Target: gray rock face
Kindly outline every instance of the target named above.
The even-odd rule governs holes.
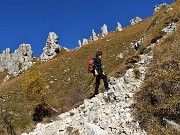
[[[5,50],[3,52],[0,56],[0,72],[2,72],[7,69],[9,74],[14,76],[15,77],[17,76],[22,72],[26,70],[30,67],[31,67],[33,63],[32,64],[33,56],[33,52],[32,52],[30,44],[21,44],[18,49],[15,50],[14,53],[10,53],[10,49],[8,48]]]
[[[142,21],[143,20],[139,17],[137,17],[135,18],[130,20],[130,24],[133,25],[134,25]]]
[[[59,53],[61,49],[61,47],[58,43],[58,37],[55,32],[50,32],[47,39],[45,47],[43,49],[44,52],[41,54],[40,59],[42,61],[47,61],[51,59]]]

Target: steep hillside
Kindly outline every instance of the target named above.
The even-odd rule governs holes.
[[[180,51],[180,27],[178,27],[174,33],[170,33],[167,35],[161,31],[163,27],[167,26],[170,22],[177,22],[179,26],[180,12],[180,3],[178,0],[173,6],[173,11],[160,17],[157,13],[154,18],[156,19],[157,24],[149,30],[153,34],[150,34],[154,37],[160,37],[158,45],[153,48],[154,60],[150,65],[143,85],[140,91],[136,94],[137,104],[137,110],[136,115],[140,122],[142,127],[145,128],[148,133],[153,134],[168,134],[166,135],[175,134],[180,134],[173,130],[180,128],[179,123],[180,125],[180,55],[179,57]],[[165,128],[169,124],[172,128]],[[160,25],[157,28],[156,25]],[[148,42],[145,43],[148,45]],[[164,35],[162,38],[162,34]]]
[[[173,103],[169,105],[176,108],[180,100],[179,97],[179,59],[179,40],[180,38],[179,33],[180,31],[179,26],[176,32],[168,36],[166,32],[162,32],[162,29],[169,25],[172,22],[179,23],[180,11],[180,2],[178,1],[172,5],[173,10],[166,12],[170,7],[164,7],[157,13],[151,17],[135,25],[124,28],[121,32],[116,31],[110,32],[106,37],[101,37],[96,41],[77,49],[70,51],[64,51],[48,62],[38,63],[35,66],[36,70],[42,72],[47,81],[50,90],[45,98],[47,103],[57,110],[59,114],[69,110],[80,105],[84,99],[89,98],[92,94],[94,90],[94,79],[91,84],[92,75],[87,72],[87,66],[89,58],[94,56],[96,51],[101,50],[103,53],[102,61],[104,66],[104,70],[108,77],[112,76],[116,77],[120,77],[124,75],[127,69],[132,68],[136,69],[135,63],[141,60],[139,54],[145,54],[150,51],[147,46],[157,42],[157,40],[163,39],[162,37],[166,35],[167,36],[159,45],[153,48],[154,56],[154,61],[150,67],[146,76],[146,79],[141,91],[137,95],[137,112],[135,112],[137,118],[148,132],[155,135],[158,130],[159,134],[167,132],[168,133],[173,133],[173,131],[167,130],[160,125],[159,116],[162,116],[166,118],[172,119],[179,123],[179,109],[178,107],[175,113],[174,108],[167,113],[166,111],[162,114],[163,110],[168,109],[165,103]],[[6,112],[2,114],[10,120],[13,115],[11,123],[17,134],[27,131],[29,131],[35,126],[36,122],[33,121],[33,115],[35,107],[39,102],[35,100],[28,100],[25,96],[22,89],[22,83],[24,79],[28,74],[28,71],[15,78],[10,80],[6,83],[0,86],[0,103],[2,107],[1,113]],[[135,51],[131,46],[143,37],[144,35],[146,38],[143,44]],[[148,93],[152,94],[153,93],[157,99],[157,103],[153,104],[149,101]],[[1,121],[0,128],[0,134],[6,134],[6,128]],[[168,92],[169,87],[174,87],[175,92],[170,92],[164,97],[163,88]],[[0,82],[4,82],[2,80],[6,73],[0,73]],[[42,122],[48,122],[54,119],[52,116],[51,118],[47,118]],[[169,63],[177,63],[175,65],[173,64],[173,68],[169,69]],[[155,120],[158,124],[153,126],[154,132],[151,128]],[[123,58],[118,57],[119,53],[123,53]],[[157,90],[156,86],[160,86],[162,90],[156,91]],[[103,92],[103,87],[101,86],[100,91]],[[137,69],[137,75],[139,73]]]

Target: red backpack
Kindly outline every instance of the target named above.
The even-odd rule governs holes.
[[[92,73],[94,70],[94,64],[93,63],[94,59],[92,58],[90,58],[89,62],[88,71]]]

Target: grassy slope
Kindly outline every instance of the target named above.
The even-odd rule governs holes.
[[[136,94],[137,104],[137,108],[136,115],[140,122],[142,127],[144,127],[149,134],[157,135],[160,134],[166,135],[175,134],[179,134],[171,130],[167,129],[163,126],[164,124],[163,118],[169,119],[174,121],[180,124],[180,55],[179,57],[180,52],[179,47],[180,49],[180,26],[176,32],[166,38],[162,43],[158,45],[153,48],[154,57],[154,61],[150,65],[146,78],[141,90]],[[164,34],[159,31],[170,22],[173,20],[179,23],[180,15],[180,2],[178,2],[173,6],[174,10],[165,15],[165,13],[161,18],[158,14],[153,17],[159,22],[150,30],[151,35],[155,38],[162,34]],[[152,39],[149,35],[149,43],[146,40],[146,44],[148,44],[152,41]],[[140,50],[144,50],[142,47]],[[164,13],[162,11],[160,14]],[[155,27],[158,26],[160,27]]]
[[[147,52],[144,49],[158,33],[161,28],[164,27],[164,23],[168,16],[174,16],[172,12],[176,12],[174,10],[166,15],[166,16],[162,16],[163,11],[159,12],[154,16],[143,21],[136,25],[124,28],[122,32],[111,32],[105,37],[95,42],[90,43],[78,50],[74,50],[69,52],[64,52],[60,54],[50,61],[36,64],[37,70],[40,70],[48,80],[47,84],[50,86],[50,93],[46,97],[47,102],[55,108],[61,113],[69,110],[74,107],[78,106],[82,102],[84,98],[88,98],[93,92],[94,88],[92,87],[87,91],[83,92],[83,90],[89,83],[92,77],[92,75],[87,72],[87,66],[89,58],[94,56],[97,50],[101,50],[103,53],[103,60],[104,70],[108,77],[112,76],[116,76],[118,77],[123,75],[126,68],[132,65],[125,65],[126,59],[139,54],[139,52]],[[24,97],[21,86],[24,77],[28,74],[26,73],[16,78],[11,80],[5,84],[0,86],[0,96],[8,94],[11,97],[2,102],[0,99],[0,103],[5,109],[5,107],[14,114],[13,125],[17,133],[19,133],[30,130],[35,126],[35,122],[32,121],[32,114],[37,101],[31,101],[31,102]],[[144,35],[145,33],[148,37],[146,41],[142,47],[136,53],[131,47],[131,42],[135,43],[139,39]],[[126,53],[123,59],[116,59],[116,55],[123,52],[127,52]],[[156,24],[147,31],[148,27],[153,25],[153,21],[157,19],[161,22]],[[0,124],[0,134],[5,134],[4,130]],[[100,91],[103,92],[103,88],[101,85]],[[0,73],[0,78],[4,74]],[[50,81],[54,81],[54,83],[50,83]],[[84,92],[81,94],[79,93]],[[178,33],[175,34],[178,35]],[[67,72],[64,71],[67,70]]]
[[[7,71],[3,71],[5,72],[0,73],[0,84],[2,84],[5,77],[6,77],[7,73]]]

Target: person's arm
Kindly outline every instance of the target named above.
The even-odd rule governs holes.
[[[98,74],[98,70],[97,72],[98,68],[97,63],[97,59],[94,59],[93,63],[94,67],[95,76],[99,75]]]
[[[98,74],[97,70],[95,68],[94,72],[95,70],[95,76],[99,75]]]

